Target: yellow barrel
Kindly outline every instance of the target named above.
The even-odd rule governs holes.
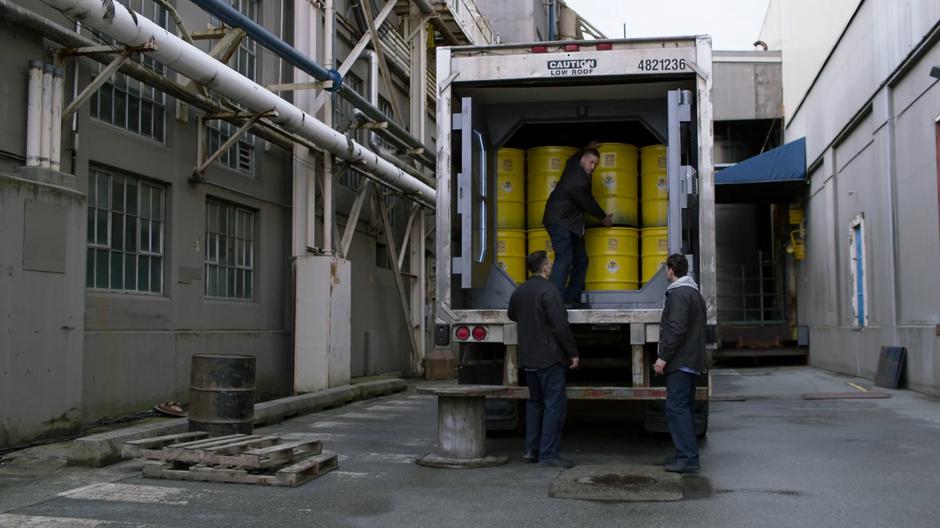
[[[668,245],[667,228],[663,227],[657,228],[645,228],[641,230],[641,254],[642,282],[645,283],[652,278],[664,263],[668,255]]]
[[[601,290],[638,290],[638,237],[637,230],[633,228],[617,227],[606,228],[600,227],[586,230],[585,239],[586,250],[589,257],[589,263],[586,280],[586,290],[594,291]]]
[[[497,229],[497,265],[502,269],[518,284],[526,280],[526,267],[525,263],[526,251],[526,231],[519,229]]]
[[[530,254],[536,251],[542,250],[546,251],[550,260],[554,262],[555,256],[550,237],[545,228],[529,229],[528,232],[528,253]]]
[[[524,189],[525,175],[525,152],[519,149],[509,148],[498,149],[497,158],[497,229],[525,229],[525,193]]]
[[[567,161],[578,150],[570,147],[548,146],[531,148],[526,151],[527,169],[526,178],[527,200],[527,228],[532,229],[541,226],[546,202],[550,194],[554,189],[561,176]]]
[[[638,221],[637,207],[638,149],[633,145],[618,143],[601,143],[599,147],[600,159],[592,178],[592,193],[605,212],[613,214],[614,225],[636,226]],[[586,225],[599,225],[601,220],[585,214]]]
[[[666,147],[662,145],[652,145],[640,149],[641,167],[641,222],[643,227],[662,227],[667,225],[668,195],[666,172]]]

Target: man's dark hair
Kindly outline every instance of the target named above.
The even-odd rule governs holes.
[[[586,155],[592,155],[600,159],[600,154],[598,150],[596,148],[592,147],[585,147],[585,148],[581,150],[581,154],[580,157],[582,158]]]
[[[689,264],[685,256],[677,253],[669,256],[666,261],[666,266],[673,271],[677,278],[687,276]]]
[[[547,252],[543,250],[539,250],[529,254],[526,259],[526,264],[528,269],[531,274],[538,274],[548,259]]]

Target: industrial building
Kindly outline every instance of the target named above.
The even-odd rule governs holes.
[[[90,423],[137,413],[163,401],[187,401],[193,353],[245,354],[257,357],[257,399],[264,400],[345,385],[353,378],[389,373],[407,377],[449,377],[455,358],[435,343],[436,224],[437,87],[454,79],[437,79],[436,48],[606,37],[562,1],[426,0],[319,0],[312,2],[125,0],[120,3],[163,28],[181,50],[193,44],[202,54],[180,56],[178,65],[155,59],[168,49],[144,41],[128,47],[81,22],[80,9],[107,9],[111,1],[0,0],[0,269],[0,446],[77,433]],[[931,273],[940,263],[937,146],[940,142],[938,75],[940,7],[933,4],[846,0],[817,3],[771,0],[757,51],[714,51],[712,58],[717,293],[713,305],[722,345],[807,355],[810,365],[873,379],[882,345],[907,347],[906,386],[926,394],[940,394],[940,284]],[[722,180],[722,173],[766,153],[795,145],[803,147],[801,181]],[[201,74],[215,58],[239,75]],[[78,10],[68,16],[55,6]]]
[[[822,3],[772,0],[759,39],[781,54],[785,142],[805,138],[806,189],[797,201],[805,207],[805,224],[792,226],[805,245],[805,258],[795,261],[797,319],[806,329],[811,365],[873,379],[882,346],[905,346],[907,353],[906,380],[909,388],[936,396],[940,392],[940,282],[934,276],[940,262],[939,126],[940,4],[933,2],[887,2],[848,0]]]

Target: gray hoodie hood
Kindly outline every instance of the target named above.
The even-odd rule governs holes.
[[[689,276],[684,276],[679,278],[674,282],[667,287],[667,291],[680,287],[690,287],[699,292],[699,287],[697,283]]]

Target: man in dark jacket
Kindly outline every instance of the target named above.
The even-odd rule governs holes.
[[[666,260],[668,287],[661,319],[658,358],[654,365],[656,373],[666,375],[667,396],[665,405],[668,425],[676,450],[676,455],[667,460],[665,469],[671,472],[686,473],[698,471],[700,464],[693,412],[696,379],[705,369],[706,306],[697,284],[688,275],[688,262],[685,256],[673,253]]]
[[[585,248],[584,231],[584,213],[603,219],[603,224],[606,228],[612,225],[612,214],[606,214],[592,195],[591,178],[600,156],[593,143],[570,158],[557,185],[548,198],[543,216],[543,223],[550,237],[555,255],[555,260],[550,280],[560,291],[566,304],[570,307],[578,308],[583,307],[580,300],[585,286],[588,258]]]
[[[509,301],[508,318],[517,323],[519,364],[525,370],[529,396],[527,404],[524,460],[544,465],[569,468],[574,463],[559,456],[560,441],[566,413],[566,397],[565,374],[566,368],[577,368],[579,364],[578,352],[573,334],[568,323],[567,314],[560,294],[548,279],[553,267],[545,251],[536,251],[529,255],[526,262],[531,275],[528,280],[515,289]]]

